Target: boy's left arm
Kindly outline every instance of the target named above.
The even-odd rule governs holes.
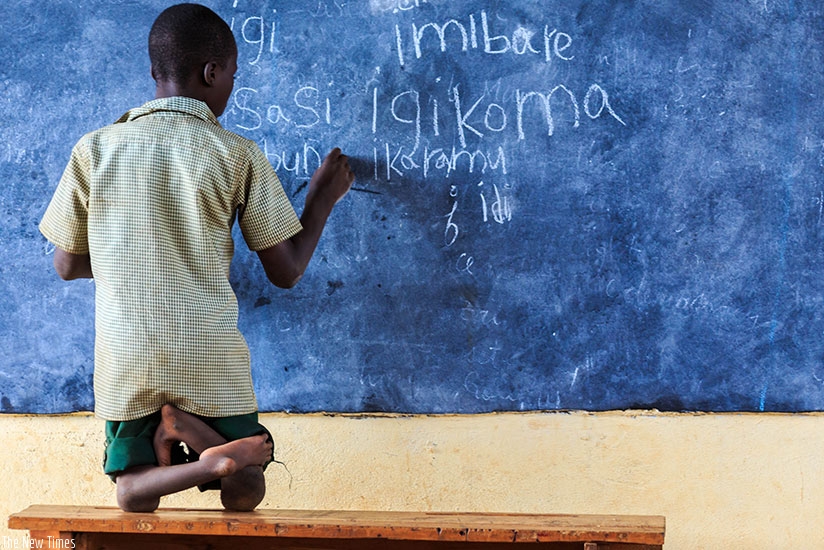
[[[93,278],[90,258],[90,254],[75,254],[67,252],[56,246],[54,254],[54,267],[59,276],[64,280],[72,280],[80,278]]]

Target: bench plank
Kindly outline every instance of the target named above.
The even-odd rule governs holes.
[[[76,540],[75,549],[80,550],[145,550],[149,547],[153,550],[241,550],[512,550],[512,543],[491,543],[412,541],[376,539],[302,539],[280,538],[166,535],[107,534],[82,534]],[[587,550],[588,546],[581,542],[549,542],[530,544],[528,548],[539,550]],[[661,545],[644,545],[613,543],[592,543],[591,550],[661,550]]]
[[[87,533],[87,541],[102,533],[111,533],[152,536],[152,544],[160,542],[157,536],[266,537],[268,547],[274,547],[272,539],[286,538],[290,547],[299,548],[295,541],[316,545],[304,548],[330,548],[329,541],[334,539],[336,549],[347,539],[353,542],[352,548],[364,548],[364,542],[370,540],[380,545],[381,541],[460,542],[460,547],[469,550],[467,543],[488,543],[480,547],[492,549],[490,543],[579,543],[574,548],[582,548],[581,542],[599,543],[597,548],[660,548],[664,543],[665,518],[658,516],[473,513],[297,510],[260,510],[248,513],[236,513],[212,510],[162,509],[153,513],[126,513],[110,507],[60,506],[36,505],[9,517],[10,529],[27,529],[33,532]],[[414,548],[423,548],[427,545],[418,544]],[[447,548],[441,544],[435,548]]]

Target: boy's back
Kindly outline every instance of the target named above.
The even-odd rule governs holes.
[[[213,417],[243,414],[256,411],[246,344],[237,328],[237,303],[227,278],[233,251],[231,228],[237,211],[239,224],[250,248],[261,251],[300,232],[301,226],[270,165],[255,144],[221,128],[204,103],[184,97],[157,99],[126,114],[116,124],[86,135],[75,148],[72,159],[41,226],[47,237],[65,251],[90,254],[96,282],[96,413],[106,420],[131,420],[155,412],[166,402],[191,413]],[[77,201],[88,203],[88,245],[58,229],[67,225],[55,218],[78,209]]]

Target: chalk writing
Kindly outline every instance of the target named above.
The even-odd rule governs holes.
[[[503,323],[497,318],[497,314],[487,309],[478,307],[470,302],[466,301],[464,306],[461,310],[461,319],[466,322],[480,327],[501,326]]]
[[[460,232],[457,224],[452,220],[458,207],[458,202],[454,201],[450,212],[445,216],[446,222],[444,233],[444,242],[446,246],[450,246],[455,243]]]
[[[514,85],[509,93],[501,93],[501,82],[487,82],[480,93],[471,91],[464,83],[436,78],[428,84],[392,91],[393,84],[382,81],[384,72],[379,65],[368,75],[370,104],[369,131],[374,136],[368,173],[377,181],[448,178],[456,172],[487,175],[491,172],[507,175],[511,143],[557,136],[562,129],[578,129],[585,120],[609,119],[620,125],[628,124],[616,108],[609,90],[597,82],[580,89],[561,82],[549,83],[542,89]],[[335,86],[334,75],[316,74],[315,83],[305,83],[290,89],[278,85],[276,99],[272,98],[270,82],[246,82],[236,87],[230,105],[233,126],[241,132],[264,132],[263,146],[275,168],[303,176],[317,163],[319,140],[311,136],[333,131],[339,124],[337,113],[351,113],[360,107],[347,103],[347,96],[359,102],[360,94],[344,94]],[[477,51],[492,56],[507,54],[544,63],[561,62],[571,64],[579,54],[573,36],[548,24],[512,24],[485,10],[438,21],[393,23],[392,30],[401,66],[405,55],[421,63],[437,53]],[[276,68],[282,22],[277,9],[260,9],[259,13],[232,16],[232,26],[239,38],[239,65],[257,69],[267,63]],[[511,197],[502,195],[502,187],[495,181],[479,195],[483,220],[500,224],[512,220]],[[264,136],[270,131],[299,133],[305,143],[303,149],[274,151]],[[376,0],[370,4],[373,12],[402,14],[423,6],[420,1]],[[252,71],[251,78],[263,73]]]
[[[530,126],[543,130],[548,137],[556,134],[556,118],[560,109],[564,119],[572,119],[571,128],[579,128],[581,121],[581,111],[591,120],[596,120],[606,114],[622,125],[627,124],[613,108],[608,91],[596,82],[588,87],[580,101],[581,94],[560,83],[545,90],[516,89],[514,96],[505,100],[495,100],[485,94],[467,99],[457,84],[446,91],[446,101],[434,95],[435,86],[425,94],[413,88],[393,95],[388,104],[389,117],[382,117],[380,113],[384,110],[377,87],[372,90],[372,133],[376,134],[381,130],[396,131],[401,127],[411,131],[413,142],[410,155],[418,150],[423,136],[439,137],[444,131],[443,123],[452,124],[450,130],[457,133],[461,147],[465,148],[469,146],[468,138],[484,139],[511,129],[520,141],[528,140]],[[385,118],[400,126],[383,128],[378,121]],[[452,113],[445,117],[442,106],[445,102],[452,107]],[[428,124],[423,124],[423,117],[428,118]],[[432,106],[425,111],[421,105]]]
[[[289,104],[279,104],[259,105],[261,98],[258,90],[250,87],[241,87],[233,92],[233,104],[239,114],[240,120],[235,123],[240,130],[252,131],[260,129],[265,124],[274,126],[283,125],[292,126],[299,129],[307,129],[319,125],[332,125],[332,110],[330,98],[322,96],[320,90],[313,86],[302,86],[293,93]]]
[[[575,57],[568,51],[572,46],[572,36],[545,25],[539,30],[522,26],[518,26],[503,34],[496,34],[490,21],[491,17],[482,9],[478,18],[475,14],[469,14],[465,20],[449,19],[440,23],[431,22],[420,25],[412,22],[409,27],[402,30],[400,24],[395,24],[394,29],[399,66],[404,66],[410,53],[418,60],[422,59],[432,44],[436,44],[436,50],[442,53],[457,49],[461,52],[477,51],[489,55],[511,54],[518,56],[537,56],[546,63],[550,63],[554,60],[570,61]]]
[[[509,199],[506,195],[502,195],[496,183],[492,185],[494,195],[490,199],[488,203],[483,189],[479,194],[481,200],[483,219],[484,222],[493,221],[500,224],[511,221],[512,217],[511,205]],[[477,186],[483,187],[484,183],[480,182]]]
[[[292,173],[296,176],[310,176],[321,165],[323,157],[318,147],[308,143],[304,143],[302,149],[295,151],[273,150],[267,138],[262,139],[261,147],[265,155],[273,166],[276,172],[281,170]]]
[[[257,15],[246,17],[240,25],[238,30],[235,29],[235,19],[233,16],[230,21],[230,28],[240,35],[239,43],[252,46],[257,49],[252,59],[247,59],[246,63],[253,66],[260,62],[265,49],[270,54],[275,53],[275,44],[277,25],[275,17],[277,16],[277,10],[272,10],[273,18],[272,22],[267,22],[263,15]]]
[[[428,3],[428,0],[370,0],[370,6],[373,12],[385,12],[390,11],[395,13],[412,10]]]
[[[455,267],[458,272],[463,272],[469,275],[473,275],[472,268],[475,262],[474,257],[464,252],[460,254]]]

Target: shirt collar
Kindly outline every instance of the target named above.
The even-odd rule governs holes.
[[[214,124],[220,126],[218,121],[205,102],[187,97],[177,96],[152,100],[137,108],[131,109],[119,118],[116,123],[130,122],[140,117],[160,112],[176,112],[193,116]]]

